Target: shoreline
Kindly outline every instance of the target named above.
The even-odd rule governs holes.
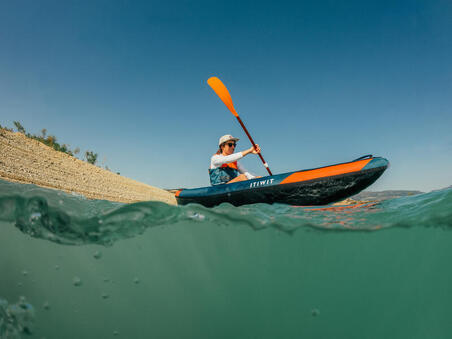
[[[144,201],[158,201],[173,205],[178,205],[174,193],[178,190],[167,190],[148,185],[120,175],[86,162],[62,152],[57,151],[50,147],[19,132],[12,132],[0,128],[0,179],[23,184],[32,184],[46,188],[60,190],[70,194],[74,193],[80,194],[89,199],[105,200],[126,203],[132,203]],[[374,199],[350,197],[346,199],[332,204],[332,206],[351,205],[362,202],[374,201],[378,199]]]
[[[55,150],[39,141],[28,138],[24,134],[0,129],[0,179],[13,182],[38,185],[42,187],[60,190],[70,193],[74,192],[82,195],[89,199],[97,199],[128,203],[144,201],[159,201],[173,205],[177,204],[174,195],[165,190],[142,183],[122,176],[88,163],[64,153]]]

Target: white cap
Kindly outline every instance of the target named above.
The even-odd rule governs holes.
[[[222,136],[219,140],[219,146],[221,146],[221,144],[225,143],[225,142],[233,140],[234,141],[238,141],[239,139],[240,138],[236,138],[231,135],[226,135]]]

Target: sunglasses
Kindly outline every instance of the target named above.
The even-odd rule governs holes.
[[[230,147],[235,147],[236,145],[236,143],[229,143],[225,144],[228,145]]]

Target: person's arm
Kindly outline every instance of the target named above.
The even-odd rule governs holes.
[[[238,170],[241,174],[245,174],[245,176],[246,176],[248,180],[256,178],[257,177],[246,171],[246,170],[240,163],[237,164]]]
[[[242,158],[243,156],[243,152],[239,152],[227,156],[219,155],[221,154],[215,155],[213,156],[211,162],[212,167],[217,168],[224,164],[234,162]]]
[[[251,153],[253,154],[257,154],[261,151],[259,146],[260,145],[256,144],[256,148],[255,149],[252,145],[252,147],[246,150],[241,152],[243,155],[244,156],[245,156]]]
[[[211,167],[213,168],[217,168],[224,164],[234,162],[251,153],[254,154],[258,154],[260,151],[260,147],[256,143],[256,149],[253,147],[244,151],[235,153],[227,156],[224,156],[220,154],[217,154],[211,157]]]

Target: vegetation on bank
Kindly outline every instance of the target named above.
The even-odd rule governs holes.
[[[13,121],[14,124],[18,132],[23,134],[29,138],[36,140],[52,148],[57,151],[62,152],[74,157],[81,152],[78,147],[73,150],[71,150],[69,145],[65,144],[61,144],[57,142],[57,138],[53,135],[47,135],[47,129],[41,129],[41,135],[36,135],[28,133],[19,121]],[[91,164],[96,165],[98,157],[98,154],[91,151],[86,151],[84,155],[84,160]],[[10,128],[0,125],[0,129],[6,130],[14,133],[14,130]],[[106,165],[104,169],[110,170]],[[117,174],[121,174],[118,171]]]

